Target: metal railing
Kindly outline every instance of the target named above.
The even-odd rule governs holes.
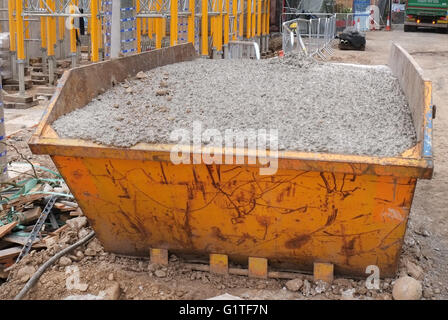
[[[230,41],[229,44],[229,57],[227,58],[234,59],[255,59],[260,60],[260,48],[257,42],[249,41]]]
[[[336,34],[336,15],[332,14],[312,13],[306,13],[301,17],[284,22],[282,36],[283,34],[283,49],[284,53],[293,52],[291,51],[304,52],[307,56],[314,57],[318,56],[324,60],[328,57],[326,56],[333,54],[332,43]]]

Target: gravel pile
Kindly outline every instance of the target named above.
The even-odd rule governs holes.
[[[130,147],[139,142],[156,143],[170,143],[169,136],[173,130],[181,128],[191,130],[193,121],[201,121],[203,130],[210,128],[218,129],[224,135],[225,128],[240,131],[250,129],[279,129],[279,150],[288,150],[386,156],[396,156],[416,144],[416,136],[409,108],[397,80],[387,66],[366,67],[316,62],[296,56],[287,56],[283,59],[251,60],[216,60],[198,59],[194,61],[169,65],[138,74],[139,78],[130,79],[99,96],[83,108],[74,111],[58,119],[52,125],[62,138],[79,138],[117,147]]]

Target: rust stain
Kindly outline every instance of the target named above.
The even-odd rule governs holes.
[[[289,240],[285,243],[285,247],[288,249],[297,249],[301,247],[311,240],[311,236],[309,234],[305,234],[296,237]]]
[[[228,239],[222,233],[219,227],[214,226],[211,228],[211,232],[212,236],[222,241],[227,241]]]

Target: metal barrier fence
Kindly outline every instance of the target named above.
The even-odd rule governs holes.
[[[351,27],[355,26],[355,22],[354,15],[353,13],[336,13],[336,32],[340,32],[344,31],[347,27]]]
[[[260,48],[257,42],[247,41],[230,41],[228,45],[229,45],[229,54],[228,58],[231,59],[243,59],[247,58],[250,59],[254,59],[254,58],[258,60],[260,59]]]
[[[291,51],[303,52],[308,56],[314,57],[317,56],[325,60],[327,55],[333,54],[333,50],[331,47],[336,34],[336,15],[332,14],[317,14],[311,13],[302,15],[306,18],[298,18],[284,22],[282,36],[283,34],[283,49],[284,53],[293,52]]]

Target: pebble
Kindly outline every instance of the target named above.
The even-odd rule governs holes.
[[[80,217],[78,217],[67,220],[66,223],[72,230],[78,231],[82,228],[86,226],[88,222],[86,217],[82,216]]]
[[[118,300],[120,296],[121,292],[119,283],[115,282],[109,287],[103,291],[102,290],[99,294],[99,296],[103,296],[105,300]]]
[[[59,265],[62,266],[68,266],[72,264],[72,260],[69,258],[64,256],[59,259]]]
[[[303,284],[304,284],[302,279],[295,279],[287,281],[285,285],[288,290],[295,292],[299,291],[302,288]]]
[[[115,274],[111,273],[108,275],[108,279],[109,281],[113,281],[114,279],[114,275]]]
[[[20,280],[22,283],[27,282],[36,271],[36,268],[28,265],[21,268],[17,271],[17,278],[20,278]]]
[[[404,276],[406,277],[402,277],[395,281],[393,288],[392,295],[395,300],[419,300],[422,295],[422,287],[421,282],[409,276]]]
[[[160,269],[158,270],[157,270],[153,273],[157,276],[155,277],[162,278],[166,277],[167,273],[164,271]]]
[[[420,280],[423,278],[424,272],[422,268],[411,261],[407,260],[405,264],[407,272],[408,275],[418,280]]]
[[[142,71],[141,71],[137,73],[136,78],[139,79],[144,79],[148,77],[146,73]]]
[[[95,250],[91,248],[87,248],[84,252],[85,255],[88,256],[94,256],[96,255],[96,251]]]

